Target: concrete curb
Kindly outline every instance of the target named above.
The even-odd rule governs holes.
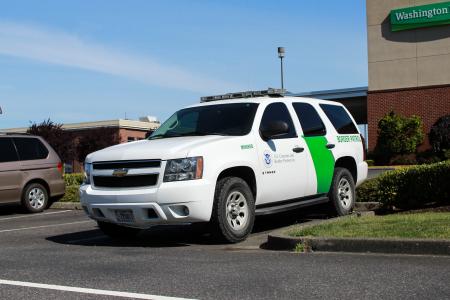
[[[55,202],[49,207],[52,209],[56,209],[73,210],[82,210],[82,208],[81,203],[77,202]]]
[[[354,210],[358,212],[367,211],[372,211],[377,210],[381,208],[381,203],[379,202],[355,202],[355,205]]]
[[[329,238],[307,237],[293,237],[283,234],[269,234],[267,243],[265,248],[272,250],[285,250],[292,251],[299,243],[303,244],[306,251],[320,251],[343,252],[362,252],[383,253],[406,254],[448,255],[450,255],[450,240],[432,240],[410,239],[381,239],[369,238],[365,239],[361,238]]]

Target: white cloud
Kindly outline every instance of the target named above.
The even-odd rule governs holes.
[[[77,68],[130,78],[139,81],[156,86],[186,90],[203,93],[220,93],[240,88],[236,85],[211,78],[173,66],[162,64],[151,58],[132,55],[94,43],[85,41],[76,36],[62,32],[10,22],[0,22],[0,54],[30,59],[53,64]]]

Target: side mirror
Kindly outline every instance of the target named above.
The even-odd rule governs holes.
[[[261,135],[264,140],[268,140],[281,135],[285,134],[289,132],[289,126],[286,122],[282,121],[272,121],[266,126],[261,129]]]

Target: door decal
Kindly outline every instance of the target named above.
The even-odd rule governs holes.
[[[334,170],[335,161],[332,152],[326,146],[328,143],[327,139],[323,136],[313,136],[311,137],[304,137],[305,140],[311,154],[315,170],[317,182],[317,194],[321,194],[329,192],[333,176]]]

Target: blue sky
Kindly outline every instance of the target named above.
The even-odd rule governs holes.
[[[57,122],[76,122],[114,119],[127,117],[133,119],[146,115],[153,115],[163,120],[179,108],[199,101],[199,96],[243,90],[254,90],[279,86],[279,62],[275,48],[282,45],[286,48],[285,71],[285,86],[289,91],[296,92],[362,86],[367,85],[367,60],[365,2],[360,0],[336,1],[329,0],[311,1],[149,1],[143,0],[125,1],[101,0],[81,1],[26,1],[16,0],[0,2],[0,104],[4,112],[0,116],[0,128],[21,127],[49,118]]]

